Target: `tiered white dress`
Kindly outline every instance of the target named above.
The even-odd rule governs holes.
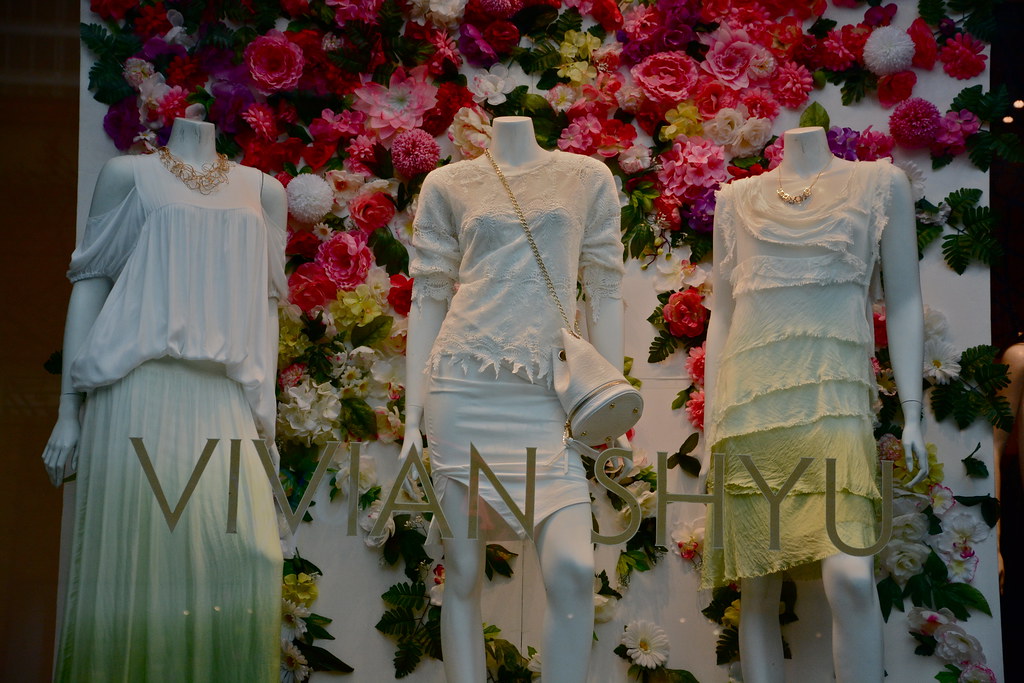
[[[442,498],[449,480],[468,487],[471,443],[494,472],[520,509],[524,509],[526,488],[526,451],[537,448],[535,523],[562,508],[590,500],[582,463],[562,444],[565,414],[551,385],[551,357],[563,324],[508,197],[490,163],[483,157],[435,169],[424,182],[415,217],[415,254],[411,267],[415,306],[427,298],[449,301],[449,309],[431,352],[429,393],[424,409],[434,486]],[[620,297],[622,270],[618,193],[608,168],[595,159],[554,151],[538,163],[504,173],[523,210],[568,315],[576,310],[577,281],[596,310],[601,299]],[[480,476],[480,496],[520,534],[524,530],[487,479]]]
[[[57,680],[89,682],[277,681],[279,673],[281,553],[271,490],[251,440],[273,436],[276,341],[276,298],[285,292],[282,229],[269,221],[261,209],[262,173],[233,165],[228,180],[207,197],[188,188],[153,156],[130,157],[136,184],[119,206],[89,220],[83,241],[71,259],[70,280],[107,277],[114,285],[71,371],[75,389],[87,392],[79,450],[74,534],[66,604],[57,664]],[[220,440],[172,533],[130,439],[140,437],[170,507],[174,509],[209,438]],[[236,498],[232,502],[231,439],[241,439]],[[237,532],[228,533],[229,509],[237,503]]]
[[[724,510],[710,510],[708,528],[719,514],[725,529],[725,550],[706,552],[702,585],[712,586],[808,565],[838,552],[825,530],[825,458],[837,463],[837,529],[844,542],[863,548],[876,541],[875,507],[879,500],[877,455],[871,427],[876,389],[871,361],[874,348],[869,292],[872,288],[894,175],[901,172],[886,161],[834,164],[825,180],[843,188],[831,197],[818,189],[807,203],[796,205],[780,202],[770,176],[736,181],[719,191],[715,217],[717,285],[716,298],[732,296],[735,306],[729,331],[722,349],[707,431],[713,452],[726,454]],[[805,456],[814,461],[781,504],[781,550],[769,550],[769,506],[738,454],[749,454],[772,491],[778,491]]]

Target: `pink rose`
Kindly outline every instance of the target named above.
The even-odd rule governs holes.
[[[385,192],[373,192],[359,195],[349,203],[349,214],[353,221],[360,230],[370,233],[386,225],[394,216],[396,211],[394,203]]]
[[[663,307],[663,316],[671,334],[678,337],[696,337],[704,331],[708,316],[708,310],[703,304],[703,299],[700,293],[696,288],[691,287],[684,291],[671,294],[668,301]]]
[[[631,69],[631,75],[650,99],[660,103],[674,105],[690,96],[697,83],[697,70],[694,60],[683,51],[668,51],[650,55]]]
[[[316,263],[303,263],[288,278],[288,300],[299,307],[307,314],[314,308],[323,305],[327,300],[335,297],[337,290],[336,286],[327,275],[323,267]]]
[[[297,86],[302,74],[305,60],[301,49],[279,31],[273,30],[257,38],[247,46],[244,52],[244,60],[249,69],[250,75],[259,90],[266,94],[293,89]]]
[[[316,260],[322,267],[325,274],[339,288],[349,290],[364,282],[373,260],[372,254],[367,246],[367,233],[360,231],[338,232],[329,240],[323,243],[318,250]]]

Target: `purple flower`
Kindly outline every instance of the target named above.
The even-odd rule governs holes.
[[[691,228],[698,232],[705,233],[711,233],[713,226],[713,216],[716,204],[715,191],[719,188],[716,186],[705,188],[692,204],[683,206],[681,212]]]
[[[842,159],[853,161],[857,160],[856,148],[861,134],[857,131],[849,128],[834,126],[827,133],[827,138],[830,149],[834,155]]]
[[[240,83],[219,81],[211,87],[211,93],[215,98],[209,112],[209,117],[224,133],[235,134],[240,131],[241,115],[256,99],[248,88]]]
[[[497,62],[499,58],[493,48],[485,39],[481,31],[471,24],[463,24],[460,28],[460,36],[458,42],[458,49],[469,64],[482,68],[488,68]]]
[[[172,45],[168,43],[161,37],[152,37],[144,45],[142,51],[143,57],[148,61],[153,61],[163,55],[187,57],[187,51],[182,45]]]
[[[132,95],[111,106],[104,117],[103,124],[104,130],[114,143],[118,150],[125,151],[131,146],[135,138],[144,128],[141,123],[136,97]]]

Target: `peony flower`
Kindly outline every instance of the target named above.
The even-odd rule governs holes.
[[[365,280],[368,271],[373,262],[373,256],[367,245],[367,233],[361,230],[336,233],[331,239],[320,246],[315,261],[322,266],[325,273],[340,289],[353,289]]]
[[[943,63],[943,69],[949,76],[962,80],[969,79],[981,74],[984,70],[987,57],[982,53],[985,47],[983,43],[967,33],[957,33],[954,37],[947,39],[938,56],[939,60]]]
[[[914,606],[907,613],[907,620],[910,631],[929,636],[933,635],[936,629],[943,625],[956,623],[956,619],[952,611],[947,608],[941,608],[935,611],[922,607]]]
[[[708,310],[703,303],[703,298],[696,288],[691,287],[684,291],[671,294],[667,302],[663,307],[663,316],[670,333],[678,337],[695,337],[704,332],[705,327],[708,316]]]
[[[745,121],[745,115],[737,109],[726,107],[717,111],[713,118],[705,122],[703,126],[705,136],[717,144],[724,146],[730,145],[738,139],[739,132]]]
[[[744,157],[753,155],[765,146],[772,135],[772,123],[770,119],[752,117],[747,119],[738,131],[736,137],[733,142],[726,146],[726,153],[733,157]]]
[[[898,145],[910,149],[927,147],[939,131],[939,122],[940,114],[934,104],[921,98],[911,98],[898,105],[890,117],[889,123],[890,131]]]
[[[694,385],[703,386],[704,381],[706,350],[706,341],[699,346],[692,347],[689,351],[685,363],[685,367],[691,381]]]
[[[969,664],[962,668],[957,683],[998,683],[996,675],[991,669],[977,664]]]
[[[762,54],[763,49],[753,44],[745,30],[739,29],[731,29],[727,23],[723,23],[718,30],[705,39],[710,45],[704,60],[701,64],[701,68],[732,89],[739,90],[749,86],[752,67],[755,73],[763,77],[767,68],[755,58]]]
[[[385,192],[368,192],[356,196],[349,204],[349,214],[356,227],[368,234],[387,225],[394,216],[396,212],[395,206],[390,196]]]
[[[501,64],[494,64],[485,72],[474,75],[469,82],[468,88],[478,103],[485,102],[493,106],[504,103],[507,99],[506,94],[512,90],[514,83],[511,79],[508,68]]]
[[[681,51],[669,51],[651,55],[630,70],[633,78],[647,96],[653,101],[667,105],[673,105],[689,97],[697,84],[697,68],[692,57]]]
[[[312,670],[308,665],[308,661],[294,643],[290,642],[282,642],[282,649],[280,661],[280,683],[300,683],[308,678]]]
[[[244,60],[250,75],[258,90],[266,94],[294,89],[298,84],[303,72],[305,60],[301,49],[279,31],[271,30],[267,34],[258,37],[246,46],[244,53]]]
[[[308,313],[313,309],[324,304],[328,300],[334,298],[337,288],[321,265],[314,263],[303,263],[288,277],[288,300],[299,307],[304,313]]]
[[[289,213],[297,220],[304,223],[312,223],[320,220],[330,211],[334,203],[334,192],[324,179],[317,175],[310,173],[303,173],[290,181],[286,189]]]
[[[863,54],[864,64],[870,71],[879,76],[889,75],[908,70],[911,66],[915,53],[915,47],[913,39],[904,31],[894,26],[883,26],[875,29],[867,39],[864,45]]]
[[[907,580],[923,571],[924,563],[931,551],[927,545],[919,542],[906,541],[901,539],[892,539],[879,554],[880,563],[892,576],[895,581],[901,586],[905,585]]]
[[[982,651],[981,643],[974,637],[970,635],[958,624],[945,624],[935,629],[934,636],[937,643],[934,654],[942,663],[960,666],[967,664],[985,664],[985,657]]]
[[[762,88],[755,88],[745,91],[740,100],[742,105],[747,108],[748,114],[754,118],[763,118],[773,120],[778,116],[780,110],[780,106],[770,91]]]
[[[491,136],[491,127],[487,113],[479,107],[475,105],[471,107],[463,107],[456,113],[449,131],[449,136],[464,159],[471,159],[480,156],[489,145]]]
[[[286,599],[282,599],[282,616],[281,639],[284,641],[291,641],[300,637],[306,632],[307,628],[305,619],[310,616],[310,610],[304,604],[296,603]]]
[[[626,646],[627,654],[636,665],[649,669],[658,668],[666,663],[669,651],[669,641],[667,636],[661,628],[652,622],[645,620],[633,620],[627,625],[620,640],[621,644]]]
[[[926,341],[924,351],[923,376],[933,384],[948,384],[950,380],[958,379],[960,372],[960,355],[955,346],[942,339],[933,338]]]
[[[703,431],[704,427],[705,407],[705,393],[703,389],[692,392],[685,405],[685,410],[687,417],[693,428],[699,431]]]

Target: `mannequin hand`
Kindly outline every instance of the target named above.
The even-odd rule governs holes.
[[[42,457],[49,477],[54,486],[60,487],[64,477],[65,464],[70,456],[72,470],[77,468],[78,449],[77,450],[81,429],[77,415],[72,417],[63,417],[59,418],[52,431]]]
[[[422,456],[423,437],[420,427],[422,408],[411,407],[406,411],[406,416],[404,437],[398,458],[399,466],[403,466],[414,449]],[[419,499],[416,483],[417,474],[415,470],[411,470],[402,485],[408,495],[414,499]]]
[[[902,442],[904,451],[905,465],[908,472],[912,472],[916,466],[918,472],[911,481],[907,484],[907,488],[912,488],[926,478],[929,472],[929,466],[927,450],[921,431],[920,420],[908,419],[903,429]]]

